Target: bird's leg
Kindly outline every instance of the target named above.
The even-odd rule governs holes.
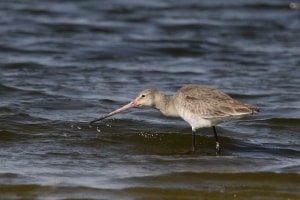
[[[221,149],[218,137],[215,126],[213,126],[214,136],[215,136],[216,148],[216,153],[219,154],[221,150]]]
[[[192,130],[192,152],[195,152],[195,142],[196,130]]]

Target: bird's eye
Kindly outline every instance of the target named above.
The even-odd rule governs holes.
[[[144,94],[140,96],[143,98],[146,96]]]

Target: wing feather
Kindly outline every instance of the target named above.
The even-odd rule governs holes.
[[[204,118],[224,118],[232,116],[242,116],[246,115],[251,114],[258,110],[256,107],[245,104],[236,100],[232,98],[228,95],[216,89],[205,86],[192,85],[188,85],[181,88],[176,94],[180,102],[184,109],[194,114],[199,115]]]

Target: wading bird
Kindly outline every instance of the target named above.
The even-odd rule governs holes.
[[[195,152],[195,135],[197,129],[205,127],[212,127],[214,132],[217,154],[221,150],[219,141],[215,126],[219,124],[230,120],[239,118],[259,112],[258,107],[243,103],[232,98],[228,95],[216,89],[210,87],[197,85],[185,85],[177,91],[174,95],[170,96],[165,95],[163,92],[155,89],[148,89],[141,91],[134,100],[120,108],[113,111],[95,120],[91,121],[91,123],[104,119],[128,109],[139,106],[144,106],[153,107],[159,110],[163,115],[173,117],[180,117],[188,123],[189,123],[192,129],[192,152]]]

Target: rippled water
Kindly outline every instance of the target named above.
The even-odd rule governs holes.
[[[300,7],[297,2],[279,1],[243,1],[239,0],[223,1],[144,1],[129,0],[100,1],[92,0],[76,1],[58,0],[27,0],[0,1],[0,160],[0,199],[300,199],[300,107],[299,96],[300,74]],[[219,157],[215,155],[212,129],[200,129],[197,136],[197,151],[193,154],[188,153],[191,143],[191,131],[189,126],[180,119],[168,119],[153,109],[137,108],[90,126],[89,121],[130,101],[141,90],[147,88],[158,88],[170,95],[183,85],[188,83],[208,85],[218,88],[243,102],[259,106],[262,111],[257,115],[217,126],[223,151]]]

